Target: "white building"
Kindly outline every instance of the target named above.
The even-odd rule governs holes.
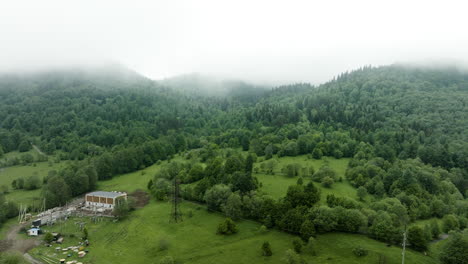
[[[122,199],[127,200],[127,194],[124,192],[113,192],[99,191],[98,191],[86,194],[85,199],[85,203],[87,207],[91,207],[92,208],[94,207],[106,209],[113,209],[119,199]]]
[[[28,236],[38,236],[40,232],[40,228],[32,227],[34,228],[29,229],[27,232]]]

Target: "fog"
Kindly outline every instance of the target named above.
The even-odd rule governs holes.
[[[3,1],[0,10],[0,71],[33,70],[64,67],[71,65],[93,65],[113,61],[127,66],[153,79],[163,79],[194,72],[219,77],[244,80],[256,83],[277,84],[296,82],[321,83],[342,72],[367,65],[381,65],[403,62],[422,64],[429,62],[454,61],[461,65],[468,61],[467,4],[462,1],[336,1],[294,1],[250,0],[222,1],[218,0],[166,1],[66,1],[60,0],[26,1]]]

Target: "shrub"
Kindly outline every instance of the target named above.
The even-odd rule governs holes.
[[[353,253],[358,257],[360,257],[367,256],[368,254],[368,250],[365,249],[359,246],[360,247],[357,247],[353,249]]]
[[[301,253],[303,244],[302,245],[302,241],[300,239],[296,238],[297,239],[294,239],[292,243],[293,243],[293,247],[295,252],[297,253]]]
[[[46,233],[44,237],[44,241],[49,244],[53,241],[54,237],[53,236],[49,231],[48,233]]]
[[[302,239],[306,242],[310,239],[309,238],[315,235],[315,227],[313,223],[309,220],[305,220],[302,225],[299,232]]]
[[[295,252],[291,249],[288,249],[286,252],[285,257],[283,260],[285,263],[290,264],[302,264],[306,262]]]
[[[87,240],[88,238],[88,232],[87,228],[84,228],[83,231],[83,240]]]
[[[416,250],[419,251],[423,251],[427,249],[427,239],[422,228],[418,226],[413,226],[409,228],[408,233],[408,241],[411,247]]]
[[[448,232],[447,233],[452,230],[458,230],[459,226],[459,224],[458,220],[455,215],[445,215],[443,218],[442,227],[444,232]]]
[[[266,226],[264,225],[263,225],[259,228],[259,232],[262,233],[266,233],[268,230]]]
[[[265,256],[272,256],[272,252],[271,247],[269,242],[264,242],[262,246],[262,255]]]
[[[235,223],[232,219],[228,218],[226,218],[223,222],[219,224],[217,230],[217,234],[221,234],[228,235],[237,233],[238,231],[237,227]]]
[[[303,178],[301,177],[299,177],[297,181],[298,186],[299,185],[303,185]]]
[[[309,253],[314,256],[316,255],[315,248],[315,239],[312,237],[310,237],[305,247],[305,252],[308,253]]]
[[[117,203],[115,206],[113,211],[113,215],[117,218],[122,219],[129,215],[130,209],[129,205],[127,201],[123,199],[119,199],[118,201],[117,199]]]
[[[334,184],[334,180],[331,177],[327,176],[323,178],[322,181],[321,180],[323,186],[327,188],[329,188]]]

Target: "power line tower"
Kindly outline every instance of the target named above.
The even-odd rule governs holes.
[[[179,196],[180,194],[180,181],[179,181],[176,176],[173,181],[172,198],[172,209],[171,216],[170,220],[175,222],[176,223],[182,221],[182,215],[179,208],[180,200]]]

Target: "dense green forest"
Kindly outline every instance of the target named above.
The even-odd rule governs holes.
[[[14,151],[27,152],[34,145],[46,153],[63,160],[74,160],[70,166],[47,177],[42,188],[49,207],[65,204],[66,200],[95,188],[97,181],[109,179],[119,174],[135,171],[182,153],[195,157],[197,162],[178,163],[173,161],[147,185],[157,199],[165,199],[172,179],[178,177],[184,184],[183,198],[206,203],[211,210],[218,210],[235,219],[241,217],[253,219],[265,225],[299,235],[305,240],[316,234],[335,231],[364,233],[376,239],[393,243],[400,241],[402,227],[413,221],[435,217],[444,218],[443,232],[467,228],[468,221],[468,74],[452,68],[432,69],[394,65],[376,68],[366,67],[340,75],[329,82],[318,86],[300,83],[261,91],[243,82],[238,91],[222,96],[206,96],[170,88],[170,82],[155,82],[123,69],[94,73],[76,70],[18,75],[11,74],[0,76],[0,166],[10,166],[31,160],[27,157],[2,159],[3,153]],[[316,160],[326,156],[351,158],[345,179],[338,178],[332,168],[285,168],[285,173],[311,178],[314,182],[290,186],[285,197],[279,200],[256,192],[259,182],[252,174],[254,161],[306,154]],[[364,195],[368,194],[375,198],[368,206],[344,197],[328,196],[325,204],[319,205],[320,191],[315,184],[329,184],[346,179]],[[413,241],[416,249],[425,250],[428,241],[440,233],[439,226],[433,225],[423,230],[409,230],[415,234],[421,234],[421,242]],[[8,214],[0,218],[12,217],[14,209],[10,209]]]

